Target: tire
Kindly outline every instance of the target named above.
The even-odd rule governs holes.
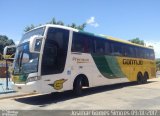
[[[142,73],[138,73],[137,78],[137,83],[139,84],[143,84],[144,82],[144,81]]]
[[[148,73],[144,73],[144,76],[143,79],[144,77],[143,82],[145,85],[147,82],[148,77]]]
[[[82,78],[79,78],[75,80],[73,91],[76,96],[81,96],[82,94]]]

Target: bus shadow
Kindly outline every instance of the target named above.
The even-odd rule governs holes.
[[[19,102],[32,105],[41,105],[38,107],[44,107],[50,104],[52,104],[65,101],[67,100],[79,98],[75,96],[72,92],[73,91],[64,91],[66,92],[62,92],[42,95],[36,96],[27,97],[19,98],[14,99],[18,102]],[[134,82],[126,82],[128,83],[123,83],[110,85],[100,86],[99,87],[87,88],[83,90],[83,95],[79,97],[81,97],[91,95],[97,93],[105,92],[113,90],[122,88],[131,86],[135,86],[138,84]],[[155,82],[153,81],[149,81],[151,82],[147,82],[150,83]]]

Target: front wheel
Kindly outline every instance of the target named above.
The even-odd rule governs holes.
[[[79,79],[75,80],[73,91],[76,96],[78,96],[82,95],[82,79],[81,78],[77,78]]]

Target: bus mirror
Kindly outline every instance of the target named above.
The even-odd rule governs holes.
[[[3,58],[6,60],[14,60],[14,58],[16,50],[16,46],[14,45],[10,45],[12,46],[6,46],[3,51]]]
[[[35,53],[39,53],[40,51],[42,42],[43,36],[39,36],[35,35],[36,36],[32,36],[30,39],[30,45],[29,46],[30,52]]]

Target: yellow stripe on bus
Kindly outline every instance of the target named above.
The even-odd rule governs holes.
[[[145,72],[148,72],[149,76],[149,78],[154,78],[156,76],[155,73],[156,75],[155,70],[156,72],[155,65],[156,65],[155,61],[151,60],[143,59],[135,58],[121,57],[117,57],[117,60],[121,69],[121,70],[127,77],[130,81],[135,81],[137,80],[137,76],[138,72],[140,72],[144,75]]]

